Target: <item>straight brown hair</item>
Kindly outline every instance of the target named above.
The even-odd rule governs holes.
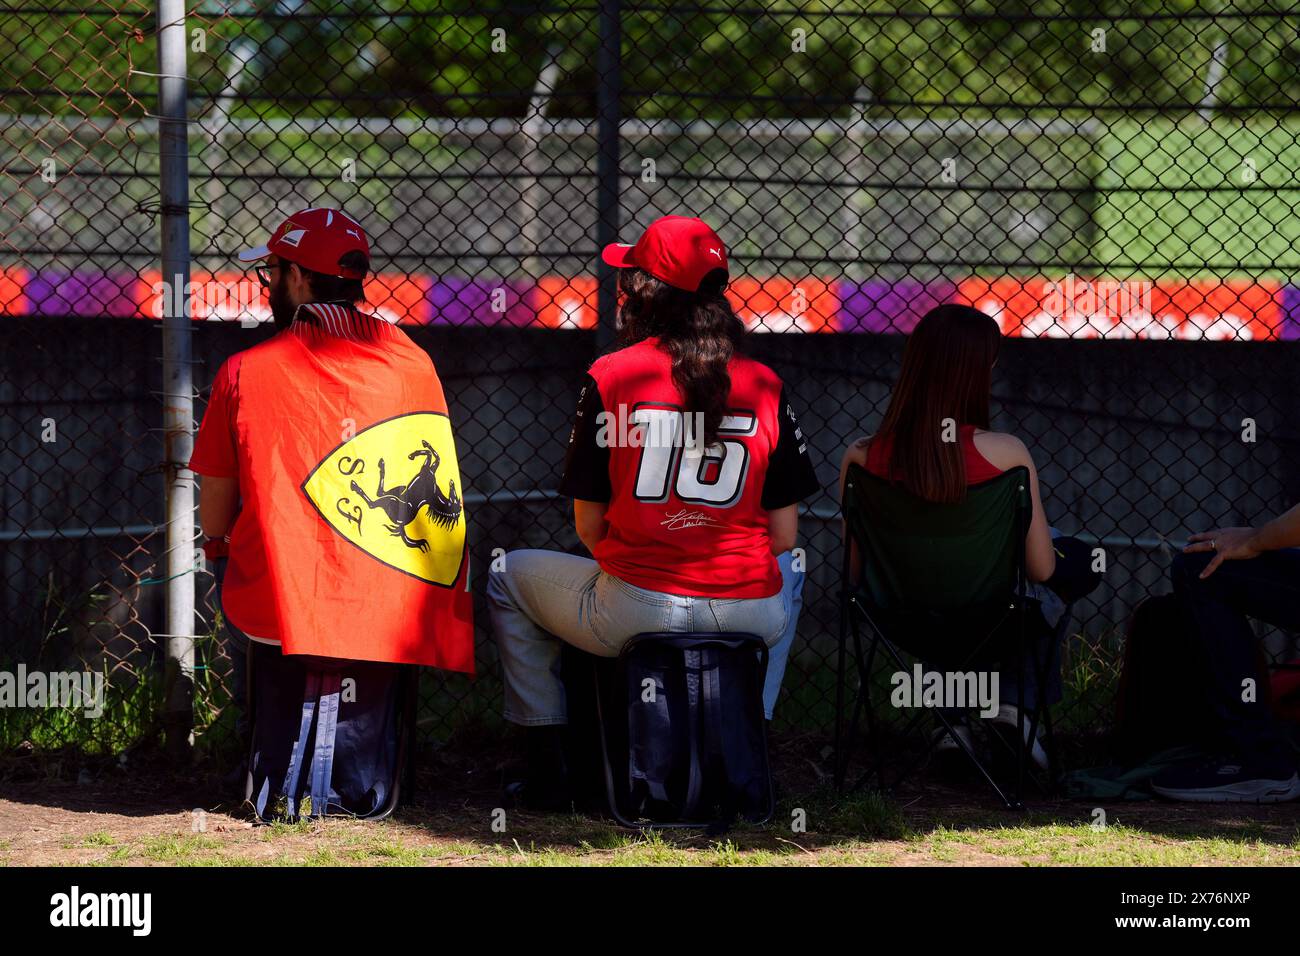
[[[967,305],[947,304],[932,309],[917,324],[905,346],[901,372],[876,438],[888,437],[891,445],[885,476],[923,500],[941,503],[961,502],[966,495],[966,471],[960,442],[947,434],[964,424],[987,430],[990,422],[991,371],[1000,347],[1001,334],[995,319]]]

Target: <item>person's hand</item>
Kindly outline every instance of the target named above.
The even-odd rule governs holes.
[[[1249,527],[1233,527],[1213,530],[1190,535],[1189,543],[1184,549],[1184,553],[1215,552],[1214,557],[1199,576],[1201,580],[1207,578],[1226,560],[1244,560],[1257,557],[1261,552],[1256,543],[1257,530]]]

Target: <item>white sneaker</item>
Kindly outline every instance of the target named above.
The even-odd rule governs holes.
[[[1154,792],[1169,799],[1192,802],[1278,803],[1300,798],[1300,775],[1296,772],[1294,758],[1287,756],[1244,761],[1227,757],[1209,759],[1195,764],[1169,767],[1157,774],[1149,785]]]
[[[964,724],[954,724],[953,734],[949,734],[948,730],[941,725],[934,732],[932,736],[935,753],[960,752],[960,747],[954,736],[960,739],[970,751],[974,753],[974,741],[969,727]]]
[[[1000,704],[997,715],[992,718],[994,729],[1000,732],[1011,731],[1004,736],[1010,744],[1014,745],[1016,732],[1019,722],[1019,710],[1014,704]],[[1039,735],[1035,737],[1029,749],[1029,757],[1036,766],[1044,770],[1048,768],[1048,758],[1045,750],[1041,743],[1042,719],[1040,714],[1038,729]],[[1029,743],[1030,721],[1027,714],[1024,725],[1024,740]]]

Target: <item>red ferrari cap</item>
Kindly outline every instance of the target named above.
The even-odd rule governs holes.
[[[727,251],[717,234],[699,218],[669,215],[659,218],[649,225],[635,245],[616,243],[606,246],[601,253],[603,261],[618,268],[637,267],[679,289],[696,292],[707,274],[717,269],[727,270]]]
[[[258,261],[273,254],[315,272],[340,278],[365,279],[365,273],[340,267],[340,259],[348,252],[361,252],[369,261],[369,245],[367,236],[358,222],[339,210],[327,208],[311,208],[292,215],[279,226],[265,245],[239,252],[238,259],[242,262]]]

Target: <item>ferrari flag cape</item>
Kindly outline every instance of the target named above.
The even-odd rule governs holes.
[[[309,304],[289,329],[244,354],[239,379],[239,428],[248,451],[251,486],[240,490],[258,510],[283,653],[433,666],[463,672],[473,672],[472,602],[468,587],[467,522],[454,440],[441,385],[431,360],[404,332],[381,320],[338,305]]]

